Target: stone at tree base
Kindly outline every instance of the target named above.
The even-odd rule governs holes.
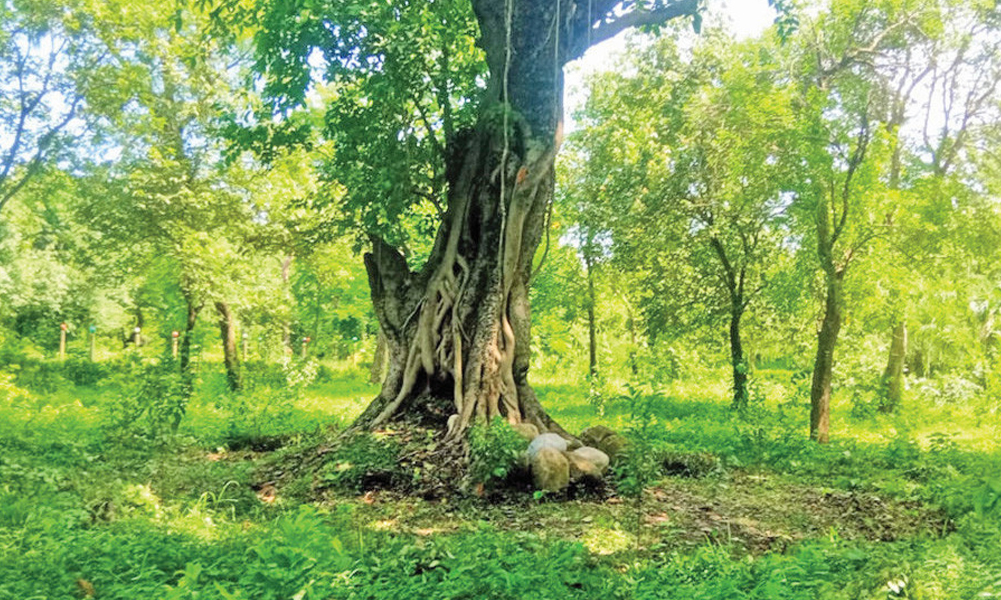
[[[601,478],[602,474],[601,470],[594,464],[573,452],[565,452],[564,455],[567,459],[569,467],[569,477],[570,481],[577,481],[585,478],[597,480]]]
[[[534,424],[528,423],[519,423],[512,425],[513,429],[526,440],[530,442],[540,435],[538,428]]]
[[[570,453],[581,459],[586,461],[596,467],[600,475],[604,474],[608,468],[611,460],[607,454],[596,448],[585,446],[574,450]]]
[[[554,433],[545,433],[539,435],[532,440],[527,449],[527,454],[529,461],[533,461],[537,453],[544,448],[551,448],[556,450],[561,453],[567,450],[567,441],[559,435]]]
[[[587,446],[595,448],[603,452],[613,461],[623,453],[628,443],[626,438],[606,426],[599,425],[586,428],[579,437],[583,443]]]
[[[564,489],[569,485],[570,477],[570,464],[563,452],[552,447],[541,447],[531,460],[531,469],[536,489],[552,492],[558,492]]]

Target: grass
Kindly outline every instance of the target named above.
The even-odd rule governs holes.
[[[911,401],[900,415],[857,417],[846,393],[836,399],[832,416],[834,443],[822,448],[805,440],[806,413],[785,373],[770,373],[762,400],[741,418],[727,410],[725,375],[713,374],[669,384],[655,394],[606,395],[601,417],[586,389],[552,380],[537,386],[541,400],[571,432],[599,422],[624,431],[648,421],[646,448],[675,462],[698,456],[699,468],[674,475],[651,473],[645,493],[635,500],[606,494],[537,501],[528,494],[494,502],[466,495],[431,501],[392,492],[330,492],[312,503],[309,480],[282,488],[261,479],[305,448],[323,444],[377,392],[360,371],[328,369],[296,396],[253,395],[241,404],[223,392],[221,373],[204,373],[178,433],[150,438],[108,427],[109,406],[129,389],[119,381],[84,387],[60,382],[41,391],[24,390],[8,378],[0,383],[0,599],[96,597],[101,598],[738,598],[911,598],[952,599],[1001,597],[1001,504],[991,487],[1001,473],[997,417],[983,399],[946,403]],[[276,451],[231,444],[239,437],[277,437],[285,447]]]

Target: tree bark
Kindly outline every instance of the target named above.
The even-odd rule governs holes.
[[[885,395],[880,406],[880,411],[886,413],[892,413],[899,407],[902,401],[904,384],[904,366],[907,348],[907,335],[906,322],[900,318],[895,324],[892,331],[892,336],[887,366],[882,379],[882,383],[885,390]]]
[[[186,296],[187,309],[186,328],[181,343],[179,355],[180,370],[183,375],[188,375],[190,368],[191,352],[191,348],[194,330],[197,323],[197,318],[201,309],[200,305],[196,304],[192,298]]]
[[[377,334],[376,346],[370,371],[370,383],[376,384],[383,381],[388,355],[387,341],[384,333],[380,328]]]
[[[473,128],[457,132],[447,142],[445,162],[448,185],[448,204],[431,253],[424,267],[411,271],[402,253],[374,235],[365,261],[375,312],[386,336],[391,358],[381,393],[356,421],[355,428],[378,428],[391,419],[413,417],[448,426],[448,440],[457,440],[474,419],[504,418],[513,423],[529,422],[541,429],[572,437],[547,415],[528,382],[530,351],[530,312],[528,289],[533,259],[542,237],[546,211],[554,190],[554,159],[562,137],[563,64],[584,53],[594,32],[596,40],[632,25],[663,21],[696,10],[695,0],[684,0],[664,9],[628,13],[633,16],[611,28],[613,5],[596,12],[590,20],[568,2],[557,0],[472,0],[481,35],[478,45],[484,50],[491,77],[480,106],[480,119]]]
[[[732,408],[736,410],[742,410],[747,408],[749,400],[749,395],[747,387],[748,375],[748,366],[745,359],[740,330],[740,324],[744,310],[743,299],[738,299],[731,308],[729,334],[731,353],[731,361],[733,372],[733,394]]]
[[[811,392],[810,436],[812,440],[826,444],[829,440],[830,405],[835,348],[842,323],[843,303],[843,270],[835,270],[826,282],[825,312],[818,334],[818,347],[815,361]]]
[[[228,304],[221,301],[216,301],[215,306],[219,315],[219,324],[224,356],[228,387],[232,391],[238,391],[242,386],[242,379],[239,367],[239,359],[237,351],[236,319]]]

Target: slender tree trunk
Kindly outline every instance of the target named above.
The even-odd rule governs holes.
[[[227,383],[230,390],[236,391],[242,388],[242,379],[239,367],[239,359],[237,351],[236,319],[228,304],[221,301],[216,301],[215,306],[219,315],[219,325],[224,354],[224,360],[227,376]]]
[[[190,368],[191,352],[194,330],[197,323],[197,318],[202,306],[196,304],[192,298],[186,298],[187,306],[186,328],[181,343],[179,355],[180,370],[182,374],[188,375]]]
[[[742,298],[738,299],[731,308],[731,314],[729,332],[731,355],[731,362],[733,373],[733,394],[732,409],[741,410],[748,408],[749,395],[747,387],[748,375],[748,366],[745,359],[740,329],[740,325],[744,309]]]
[[[900,405],[902,401],[904,384],[904,366],[907,348],[907,333],[906,324],[903,319],[899,319],[893,327],[892,336],[887,366],[882,379],[883,386],[885,390],[885,396],[880,406],[880,411],[886,413],[894,412]]]
[[[592,261],[589,256],[585,256],[586,273],[588,288],[588,293],[586,305],[588,321],[589,376],[593,381],[598,375],[597,349],[596,346],[596,319],[595,315],[596,307],[596,299],[593,270],[594,266]]]
[[[631,305],[627,297],[622,295],[627,313],[627,326],[630,336],[630,347],[628,357],[629,368],[633,376],[638,375],[639,369],[637,358],[637,340],[635,319]]]
[[[830,406],[835,348],[842,323],[843,301],[843,270],[837,270],[828,278],[825,301],[825,312],[818,334],[818,347],[815,361],[811,393],[810,438],[820,443],[827,443],[829,439]]]
[[[185,329],[181,342],[179,355],[180,371],[181,380],[185,397],[190,398],[194,391],[194,375],[190,369],[191,359],[191,348],[198,315],[203,305],[197,304],[190,295],[185,293],[187,308],[187,313]],[[186,400],[181,406],[181,410],[176,414],[171,428],[176,431],[186,411]]]

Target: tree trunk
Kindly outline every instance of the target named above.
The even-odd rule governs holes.
[[[187,375],[190,369],[191,349],[193,335],[197,320],[198,315],[202,306],[195,304],[192,298],[186,298],[187,306],[187,313],[186,326],[180,348],[179,356],[180,370],[183,375]]]
[[[628,355],[628,362],[631,373],[634,377],[638,375],[639,371],[639,367],[637,357],[637,340],[635,319],[631,305],[628,298],[623,293],[622,297],[627,313],[627,326],[630,336],[630,347]]]
[[[831,396],[834,359],[834,352],[841,326],[843,306],[843,270],[836,270],[828,277],[825,304],[825,313],[818,335],[818,346],[813,375],[811,394],[810,437],[820,443],[827,443],[829,439],[830,402]]]
[[[588,293],[586,305],[588,322],[589,375],[593,384],[598,375],[598,370],[596,340],[596,319],[595,315],[596,305],[596,299],[593,270],[593,262],[589,256],[585,256],[587,284],[588,284]]]
[[[562,0],[473,0],[473,9],[480,26],[479,46],[484,50],[491,77],[482,99],[478,124],[447,139],[445,162],[449,201],[430,256],[422,268],[411,271],[402,253],[374,235],[365,261],[375,312],[389,344],[391,362],[380,394],[356,421],[355,427],[376,428],[395,418],[416,418],[449,426],[447,439],[457,441],[472,421],[502,417],[513,423],[530,422],[541,430],[572,437],[547,415],[528,382],[530,351],[530,311],[528,293],[532,262],[540,242],[555,182],[554,161],[562,136],[563,64],[581,55],[588,45],[633,25],[661,22],[696,10],[695,0],[682,0],[662,9],[629,13],[633,16],[619,20],[613,11],[618,2],[596,1],[593,16]]]
[[[731,361],[733,373],[733,394],[732,409],[741,410],[748,408],[749,395],[747,387],[748,375],[748,366],[745,359],[740,330],[740,324],[744,310],[743,301],[739,300],[731,309],[731,314],[729,332],[731,355]]]
[[[216,301],[215,306],[219,315],[219,325],[224,354],[224,361],[227,377],[227,383],[230,390],[236,391],[242,388],[242,379],[239,367],[239,359],[237,351],[236,319],[227,303],[220,301]]]
[[[388,352],[386,336],[380,328],[377,334],[376,346],[370,371],[370,383],[381,383],[383,380],[388,356]]]
[[[882,379],[882,383],[885,389],[885,396],[880,406],[880,411],[886,413],[894,412],[898,408],[902,401],[904,382],[904,365],[907,348],[907,332],[905,320],[901,319],[894,325],[887,366]]]
[[[562,117],[563,60],[554,54],[556,1],[473,0],[491,77],[477,125],[447,140],[448,205],[431,254],[423,268],[411,272],[402,253],[374,236],[372,252],[364,255],[375,310],[392,356],[381,392],[355,423],[357,427],[377,428],[396,416],[414,415],[448,427],[449,439],[457,439],[473,420],[501,416],[513,423],[528,421],[543,431],[565,433],[544,411],[528,383],[530,323],[528,288],[532,260],[543,233],[544,216],[554,188],[554,163]]]

